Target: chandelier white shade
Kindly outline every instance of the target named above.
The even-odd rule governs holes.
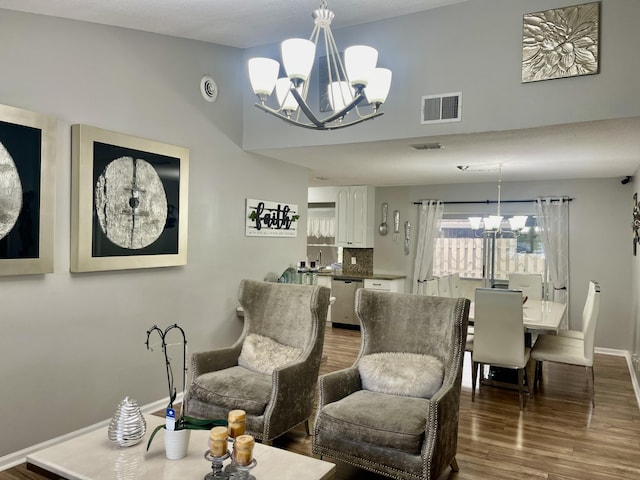
[[[391,70],[384,68],[375,68],[372,72],[368,86],[365,90],[365,94],[368,101],[376,109],[383,103],[384,103],[388,95],[390,88],[392,76]]]
[[[283,63],[287,76],[295,85],[306,81],[311,71],[315,57],[316,45],[309,40],[298,38],[293,38],[281,42],[281,54]]]
[[[378,51],[370,46],[358,45],[345,48],[343,61],[330,28],[334,13],[327,8],[326,0],[322,0],[319,8],[313,12],[314,27],[309,40],[298,38],[287,39],[281,43],[280,53],[286,77],[278,78],[280,63],[272,59],[260,57],[250,59],[248,63],[249,75],[252,88],[260,101],[255,106],[294,125],[317,130],[331,130],[357,124],[384,114],[378,110],[386,100],[390,88],[392,75],[391,70],[377,67]],[[325,54],[320,67],[325,67],[328,77],[326,92],[333,113],[320,120],[307,103],[311,73],[318,50],[319,41],[324,47]],[[276,89],[277,108],[273,108],[266,103]]]
[[[476,230],[480,229],[482,221],[482,217],[468,217],[468,219],[471,225],[471,230]]]
[[[519,231],[523,229],[525,227],[528,216],[514,216],[510,218],[509,219],[509,223],[512,231]]]
[[[273,59],[258,57],[248,60],[250,80],[255,94],[259,96],[265,96],[265,98],[272,94],[279,72],[279,63]]]
[[[485,230],[499,230],[502,222],[503,217],[499,215],[493,215],[491,216],[483,218]]]
[[[290,117],[292,113],[296,111],[298,107],[298,104],[294,97],[290,92],[291,83],[288,78],[283,77],[277,80],[275,88],[276,90],[276,95],[278,102],[281,106],[281,110],[284,112],[287,117]]]
[[[371,47],[362,45],[352,46],[347,48],[344,53],[346,73],[351,85],[355,87],[362,86],[367,86],[376,66],[378,55],[377,50]]]

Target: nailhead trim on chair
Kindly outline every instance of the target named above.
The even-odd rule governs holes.
[[[264,441],[271,441],[269,428],[272,410],[265,411],[264,431],[259,438]],[[318,316],[318,312],[312,310],[312,320],[311,331],[315,333],[310,340],[311,344],[315,346],[317,339],[317,326],[319,321]],[[312,292],[311,303],[313,305],[317,303],[320,289],[317,289]],[[278,389],[279,383],[278,377],[276,377],[273,384],[272,393]],[[275,373],[271,375],[275,375]]]

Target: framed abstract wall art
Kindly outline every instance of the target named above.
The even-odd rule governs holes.
[[[0,105],[0,275],[44,274],[53,272],[54,221],[55,211],[55,158],[56,120],[52,117],[9,106]]]
[[[189,149],[84,125],[72,125],[72,175],[71,272],[81,272],[176,266],[187,264],[188,195],[188,175]]]
[[[526,14],[523,18],[522,69],[522,83],[595,74],[599,73],[599,46],[600,2],[590,3]]]

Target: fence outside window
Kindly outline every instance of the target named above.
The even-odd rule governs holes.
[[[484,278],[483,271],[484,249],[489,248],[494,238],[488,239],[482,237],[482,230],[472,230],[468,217],[459,215],[441,218],[439,229],[439,235],[435,240],[433,260],[433,276],[439,277],[458,272],[461,278],[474,279],[480,279]],[[539,273],[545,276],[546,270],[545,258],[541,239],[537,228],[535,216],[530,215],[526,226],[517,236],[512,232],[508,231],[502,236],[495,237],[495,257],[494,276],[495,280],[508,280],[508,274],[513,272],[532,273]],[[508,230],[508,223],[504,220],[502,227]]]
[[[433,276],[439,277],[458,272],[462,278],[483,279],[483,252],[484,240],[480,238],[441,238],[436,238],[434,251]],[[507,280],[509,272],[545,273],[545,257],[543,253],[518,253],[517,238],[497,238],[496,243],[496,260],[495,279]]]

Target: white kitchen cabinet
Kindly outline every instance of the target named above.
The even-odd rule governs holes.
[[[374,242],[375,188],[370,186],[351,186],[347,187],[338,187],[336,195],[336,243],[337,247],[358,248],[373,248]]]
[[[364,288],[383,291],[395,292],[404,293],[404,284],[405,280],[404,278],[394,279],[368,279],[368,278],[364,280]]]

